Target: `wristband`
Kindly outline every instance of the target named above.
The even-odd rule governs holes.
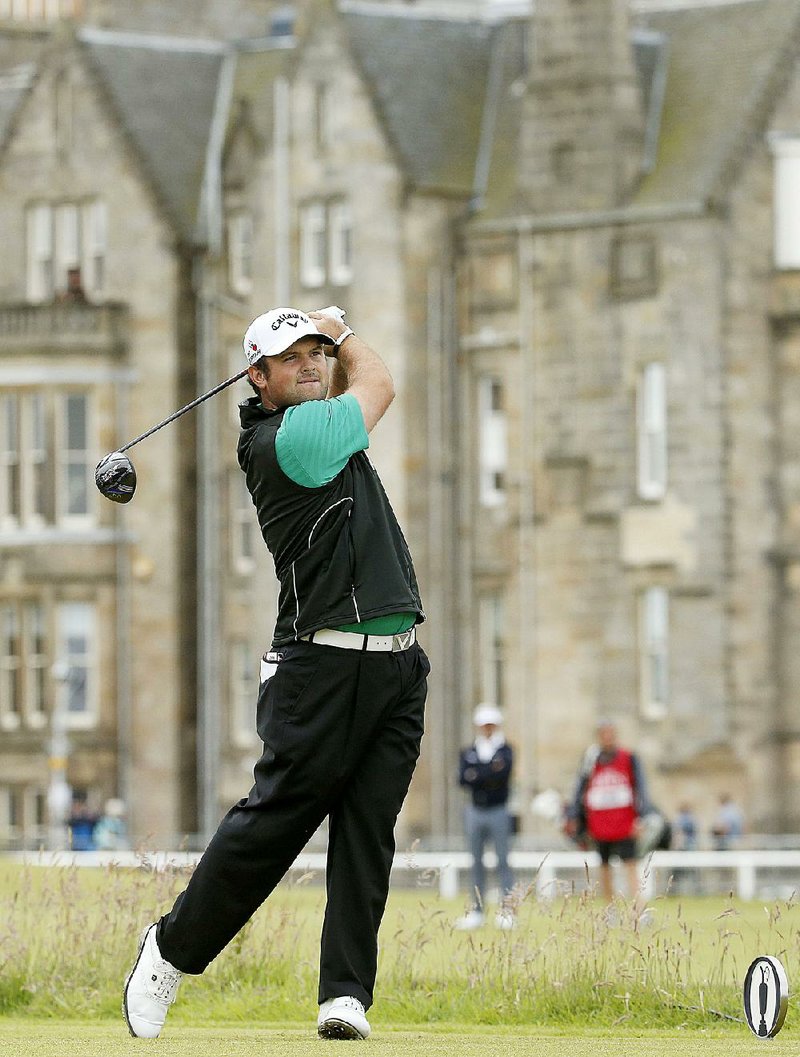
[[[334,340],[334,346],[337,350],[341,346],[345,339],[354,334],[354,331],[348,327],[342,333],[339,337]]]

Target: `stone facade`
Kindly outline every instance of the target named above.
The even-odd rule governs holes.
[[[460,834],[462,798],[453,771],[474,704],[490,697],[502,705],[517,753],[516,795],[526,836],[555,835],[524,810],[532,793],[550,787],[566,793],[597,716],[611,715],[645,759],[656,801],[669,811],[688,798],[707,823],[718,793],[734,788],[757,831],[797,831],[800,821],[788,790],[800,767],[793,630],[800,622],[796,421],[799,350],[797,272],[773,267],[773,132],[798,136],[797,17],[783,0],[690,6],[616,0],[543,0],[530,12],[492,13],[482,6],[302,3],[292,38],[279,3],[126,4],[88,0],[71,26],[0,26],[0,223],[10,249],[0,263],[0,398],[4,416],[50,414],[54,490],[62,479],[60,407],[71,392],[88,398],[91,463],[242,367],[241,336],[249,320],[272,304],[343,305],[353,326],[388,360],[399,395],[369,448],[411,542],[429,618],[420,636],[434,663],[424,752],[401,820],[400,841]],[[28,498],[32,518],[1,510],[0,605],[3,626],[0,839],[33,843],[44,836],[53,711],[72,686],[60,673],[67,621],[90,606],[95,629],[89,666],[94,713],[69,729],[68,781],[95,801],[119,794],[128,802],[133,839],[162,846],[207,835],[229,803],[245,793],[258,745],[251,721],[258,660],[270,633],[276,590],[235,461],[236,403],[250,393],[243,381],[133,449],[140,485],[130,506],[112,506],[93,493],[77,522]],[[32,295],[32,207],[52,207],[55,246],[70,220],[60,206],[104,206],[103,274],[84,304]],[[688,126],[680,101],[704,89],[690,54],[701,38],[751,50],[716,76],[763,71],[757,87],[738,84],[709,104],[706,131]],[[329,239],[315,270],[307,267],[311,214]],[[391,53],[408,52],[431,86],[419,94]],[[733,128],[728,96],[757,100]],[[2,483],[8,506],[15,457],[6,443]],[[165,103],[163,119],[147,124],[147,90]],[[37,664],[45,671],[42,694],[31,696]],[[56,273],[70,255],[55,249]]]

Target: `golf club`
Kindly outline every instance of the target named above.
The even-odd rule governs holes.
[[[130,459],[123,453],[132,447],[245,376],[249,369],[245,368],[178,410],[168,417],[117,450],[104,456],[97,465],[95,471],[95,482],[98,489],[105,498],[117,503],[126,504],[133,498],[137,484],[136,472]]]

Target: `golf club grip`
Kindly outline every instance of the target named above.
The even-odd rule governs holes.
[[[119,452],[124,452],[183,415],[201,403],[210,398],[242,378],[248,373],[248,368],[244,369],[178,410],[170,416],[118,449]]]

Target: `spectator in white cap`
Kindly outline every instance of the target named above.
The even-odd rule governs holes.
[[[513,763],[513,752],[502,731],[503,716],[493,703],[482,703],[475,710],[472,720],[477,733],[472,744],[460,752],[459,783],[471,792],[465,813],[466,832],[472,855],[472,892],[474,901],[467,913],[456,922],[456,928],[466,931],[480,927],[485,922],[486,873],[483,861],[484,847],[490,840],[496,852],[502,897],[495,921],[498,928],[507,929],[513,927],[514,919],[510,897],[514,882],[508,859],[512,825],[508,805],[510,781]]]

